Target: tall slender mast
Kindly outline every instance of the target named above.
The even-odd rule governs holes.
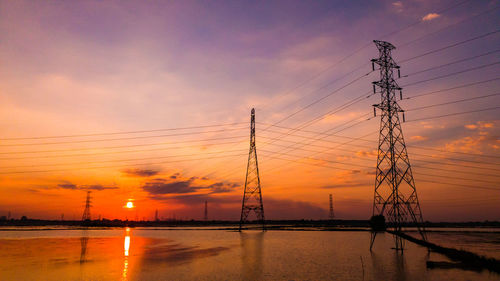
[[[255,138],[255,109],[251,109],[250,144],[247,168],[245,184],[242,204],[242,208],[240,220],[239,231],[241,231],[243,225],[248,221],[248,217],[251,211],[255,212],[256,218],[262,225],[262,229],[265,230],[265,222],[260,181],[258,166]]]

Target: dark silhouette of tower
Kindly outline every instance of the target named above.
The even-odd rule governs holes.
[[[91,196],[90,198],[91,191],[87,191],[86,203],[84,212],[82,217],[82,221],[84,222],[92,220],[91,219],[91,215],[90,211],[91,203]]]
[[[207,221],[208,219],[208,210],[207,201],[205,201],[204,210],[204,220]]]
[[[155,211],[155,221],[159,222],[157,221],[159,221],[158,210],[157,208]]]
[[[396,101],[396,90],[402,99],[402,90],[396,82],[393,76],[394,68],[400,77],[400,68],[391,56],[391,51],[396,48],[390,43],[376,40],[374,42],[379,51],[379,58],[371,60],[373,71],[376,64],[380,66],[380,80],[373,82],[374,93],[378,89],[381,95],[381,103],[373,105],[375,114],[377,107],[381,112],[381,117],[376,174],[373,209],[372,226],[370,249],[372,248],[376,237],[377,231],[385,229],[385,216],[388,220],[388,226],[394,231],[395,249],[403,251],[403,240],[399,235],[402,231],[403,226],[410,224],[417,226],[420,234],[425,241],[426,239],[425,230],[423,226],[422,214],[417,195],[415,184],[399,118],[399,112],[403,113],[403,123],[404,119],[404,112]]]
[[[329,218],[330,220],[334,220],[334,216],[333,203],[332,194],[329,194]]]
[[[80,236],[81,246],[81,251],[80,260],[80,264],[85,264],[83,263],[87,262],[87,248],[89,237],[88,230],[86,229],[85,228],[81,237]]]
[[[251,109],[250,144],[247,168],[245,184],[242,204],[242,208],[239,227],[240,232],[242,228],[242,225],[248,221],[248,217],[251,211],[254,211],[257,219],[262,225],[262,229],[265,230],[265,225],[264,210],[262,201],[262,197],[259,173],[255,139],[255,109]]]

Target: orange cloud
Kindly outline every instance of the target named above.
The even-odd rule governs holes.
[[[481,143],[486,140],[486,136],[480,136],[476,137],[465,137],[461,139],[457,140],[454,141],[445,145],[446,150],[451,151],[472,152],[477,153],[481,153]]]
[[[437,18],[441,16],[440,15],[436,13],[430,13],[426,15],[422,18],[422,21],[429,21]]]
[[[486,129],[493,128],[495,127],[494,123],[490,122],[479,121],[475,123],[477,124],[469,124],[465,125],[465,128],[472,130],[479,129]]]
[[[467,124],[469,125],[465,125],[465,128],[472,130],[477,129],[477,125],[471,124]]]
[[[427,140],[428,138],[423,136],[418,135],[410,137],[411,140],[421,141],[423,140]]]

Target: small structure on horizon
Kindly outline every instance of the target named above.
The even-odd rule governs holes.
[[[90,221],[91,219],[90,206],[91,208],[91,196],[90,198],[91,191],[87,191],[86,203],[84,212],[82,216],[82,222]]]
[[[208,212],[207,201],[205,201],[204,216],[204,220],[207,221],[208,219]]]
[[[329,220],[334,220],[334,216],[333,203],[332,194],[329,194]]]

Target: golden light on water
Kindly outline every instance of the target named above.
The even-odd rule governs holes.
[[[124,230],[126,230],[126,234],[124,240],[124,263],[122,275],[122,280],[127,280],[127,276],[129,265],[128,259],[129,255],[130,243],[130,228],[128,227]]]
[[[124,255],[127,256],[129,255],[130,241],[130,236],[126,236],[124,242]]]
[[[127,227],[126,230],[126,235],[124,241],[124,255],[127,256],[129,255],[130,243],[130,238],[129,231],[130,233],[130,228]]]

